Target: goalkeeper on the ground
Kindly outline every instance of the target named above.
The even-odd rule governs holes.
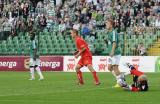
[[[125,75],[129,74],[133,75],[133,84],[132,85],[128,85],[125,81],[126,80],[120,80],[116,82],[124,89],[136,92],[139,91],[148,91],[149,88],[148,83],[147,77],[143,72],[136,70],[134,66],[128,63],[125,65],[130,69],[129,73],[125,73]]]

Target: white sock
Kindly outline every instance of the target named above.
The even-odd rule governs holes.
[[[119,76],[116,76],[116,80],[120,79],[121,75],[117,75]]]
[[[117,77],[114,71],[112,71],[112,73],[116,80],[117,82]]]
[[[44,78],[39,67],[39,66],[35,68],[37,72],[40,77],[40,79],[43,79]]]
[[[31,77],[31,79],[35,79],[34,72],[34,68],[32,66],[30,69]]]
[[[120,75],[116,76],[117,81],[119,79],[125,79],[125,75],[121,73]]]

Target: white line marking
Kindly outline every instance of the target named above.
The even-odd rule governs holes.
[[[119,103],[117,104],[122,103],[124,104],[125,103],[129,104],[128,103],[136,104],[135,103],[141,104],[140,103],[144,104],[144,103],[148,104],[149,103],[154,103],[152,102],[148,102],[142,101],[144,102],[140,102],[132,101],[134,102],[128,101],[123,101],[125,102],[121,101],[101,101],[98,103],[117,103],[115,104]],[[49,101],[47,100],[32,100],[28,102],[83,102],[85,101],[73,100],[67,100],[69,101],[65,100],[66,101],[60,100],[57,101],[53,100]],[[0,101],[5,102],[25,102],[28,100],[0,100]]]
[[[75,92],[88,91],[93,91],[98,90],[96,91],[101,90],[106,90],[107,91],[109,89],[113,89],[113,90],[118,88],[106,87],[102,87],[104,88],[97,88],[83,89],[74,90],[70,89],[62,90],[58,90],[53,92],[49,92],[37,93],[23,94],[12,94],[0,95],[0,97],[9,96],[16,96],[27,95],[25,96],[30,95],[35,95],[44,94],[48,94],[61,93],[66,93]],[[152,87],[160,87],[158,86],[149,86]],[[101,87],[99,86],[98,86],[96,87]],[[79,87],[81,87],[80,85]],[[128,92],[130,92],[129,90]],[[78,86],[77,85],[77,87],[78,87]],[[83,87],[83,86],[82,85],[82,87]],[[123,90],[123,89],[122,88],[122,90]],[[124,91],[125,91],[125,90],[124,89]],[[154,90],[153,89],[153,91],[154,91]],[[159,93],[160,93],[160,92],[159,91]]]

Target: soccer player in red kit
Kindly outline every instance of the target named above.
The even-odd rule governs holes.
[[[133,75],[133,82],[134,82],[131,87],[131,91],[148,91],[148,89],[149,89],[147,76],[142,72],[138,70],[132,65],[129,63],[125,64],[129,67],[127,68],[130,68],[130,74]]]
[[[125,75],[129,75],[127,74],[133,75],[133,84],[132,85],[128,85],[125,81],[126,80],[122,81],[123,80],[119,81],[118,80],[118,84],[123,88],[126,90],[129,90],[134,92],[141,91],[148,91],[149,88],[148,83],[147,76],[142,72],[138,70],[132,65],[128,63],[126,63],[126,66],[131,70],[129,72],[125,73]]]
[[[82,38],[78,35],[78,31],[76,29],[72,29],[71,34],[71,35],[74,40],[78,51],[74,53],[76,59],[77,58],[80,56],[81,56],[81,58],[76,66],[75,71],[76,69],[78,80],[79,80],[78,84],[83,85],[81,84],[85,84],[84,83],[81,70],[80,70],[83,66],[87,66],[90,71],[92,72],[95,82],[96,85],[99,85],[100,84],[96,71],[93,69],[92,64],[92,54],[89,49],[88,45],[83,38]]]

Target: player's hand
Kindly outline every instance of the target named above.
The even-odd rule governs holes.
[[[79,56],[79,51],[75,51],[74,54],[75,58],[78,58]]]
[[[72,54],[77,55],[79,51],[76,51]]]
[[[75,56],[76,60],[79,56],[79,54],[76,54]]]
[[[36,61],[36,57],[34,57],[33,60]]]
[[[110,53],[110,57],[113,57],[114,56],[114,52],[113,51]]]

